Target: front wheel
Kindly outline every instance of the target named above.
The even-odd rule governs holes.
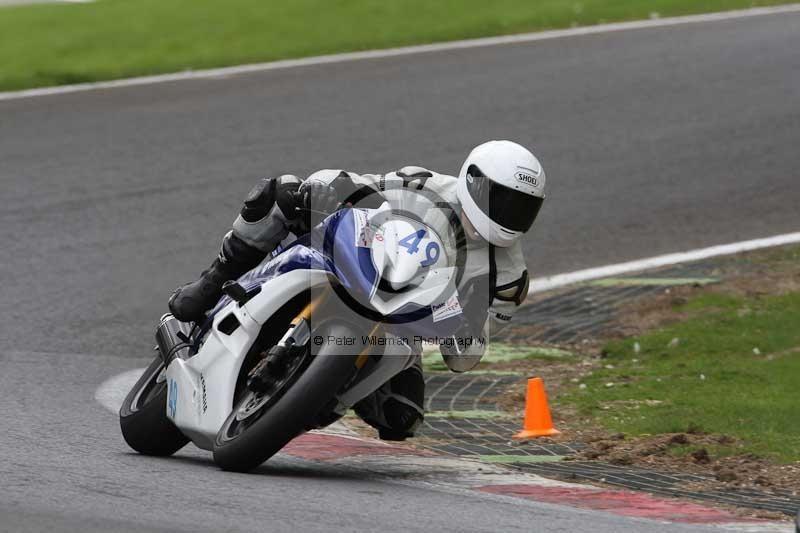
[[[129,446],[139,453],[156,456],[170,456],[186,445],[189,441],[171,421],[166,415],[167,387],[164,362],[159,355],[147,368],[126,397],[119,411],[120,424],[123,437]]]
[[[245,390],[217,434],[214,446],[214,460],[224,470],[244,472],[251,470],[270,458],[294,438],[313,425],[338,392],[355,375],[357,354],[351,348],[329,346],[314,357],[307,348],[290,360],[280,378],[274,378],[269,389],[257,392],[249,389]],[[353,326],[340,322],[328,322],[315,329],[315,335],[326,338],[330,335],[340,338],[352,337],[354,333]]]

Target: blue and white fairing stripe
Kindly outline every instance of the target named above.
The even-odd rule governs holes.
[[[379,281],[379,275],[375,266],[370,247],[358,246],[356,209],[342,209],[328,217],[308,234],[298,239],[289,245],[275,257],[269,257],[257,267],[240,277],[238,281],[245,290],[251,290],[283,274],[300,269],[310,269],[326,271],[335,276],[346,293],[363,305],[369,307],[370,298],[375,294]],[[392,330],[397,329],[399,335],[443,336],[451,334],[461,321],[458,317],[433,322],[430,307],[411,303],[399,310],[398,314],[410,318],[392,326]],[[224,295],[209,313],[201,328],[200,339],[211,326],[214,316],[232,301],[228,295]]]
[[[325,219],[309,233],[299,238],[273,257],[269,256],[260,264],[237,280],[244,289],[249,291],[279,276],[295,270],[322,270],[334,275],[345,288],[355,296],[360,295],[371,295],[378,283],[378,277],[368,248],[355,247],[353,238],[355,227],[352,209],[341,210]],[[211,324],[215,315],[233,300],[224,294],[207,316],[201,329],[204,333]],[[333,260],[336,256],[338,264]]]

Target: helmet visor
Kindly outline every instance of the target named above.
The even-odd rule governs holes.
[[[512,188],[506,187],[486,177],[478,167],[472,165],[468,170],[466,178],[468,192],[479,208],[490,217],[492,221],[509,230],[523,232],[528,231],[536,219],[543,203],[543,198],[534,196]]]

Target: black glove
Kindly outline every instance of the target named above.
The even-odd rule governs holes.
[[[314,227],[326,217],[330,214],[336,211],[339,206],[338,196],[335,189],[329,185],[316,180],[306,180],[300,186],[297,193],[297,206],[304,214],[309,228]]]

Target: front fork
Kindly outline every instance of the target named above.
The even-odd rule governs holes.
[[[326,305],[332,292],[330,288],[314,297],[296,316],[279,342],[268,351],[265,356],[248,375],[247,387],[257,393],[269,389],[271,379],[282,374],[294,358],[310,353],[312,336],[312,316],[316,320],[322,320],[337,313]],[[354,359],[354,365],[357,369],[355,376],[338,396],[338,406],[333,410],[340,415],[356,403],[373,392],[396,375],[415,363],[417,355],[409,346],[399,343],[392,343],[381,347],[382,353],[377,357],[371,357],[377,353],[375,347],[366,342]],[[369,330],[365,336],[369,339],[383,338],[387,333],[382,323],[368,322],[363,331]]]
[[[249,372],[247,384],[248,388],[256,392],[262,392],[268,387],[270,376],[282,375],[293,358],[303,356],[306,351],[311,349],[311,324],[312,316],[316,314],[324,316],[324,307],[330,296],[332,290],[326,289],[317,295],[295,316],[286,332],[276,345],[269,349],[262,360]],[[369,350],[365,348],[355,359],[355,367],[361,370],[369,358]],[[376,335],[381,325],[376,323],[368,335]]]

